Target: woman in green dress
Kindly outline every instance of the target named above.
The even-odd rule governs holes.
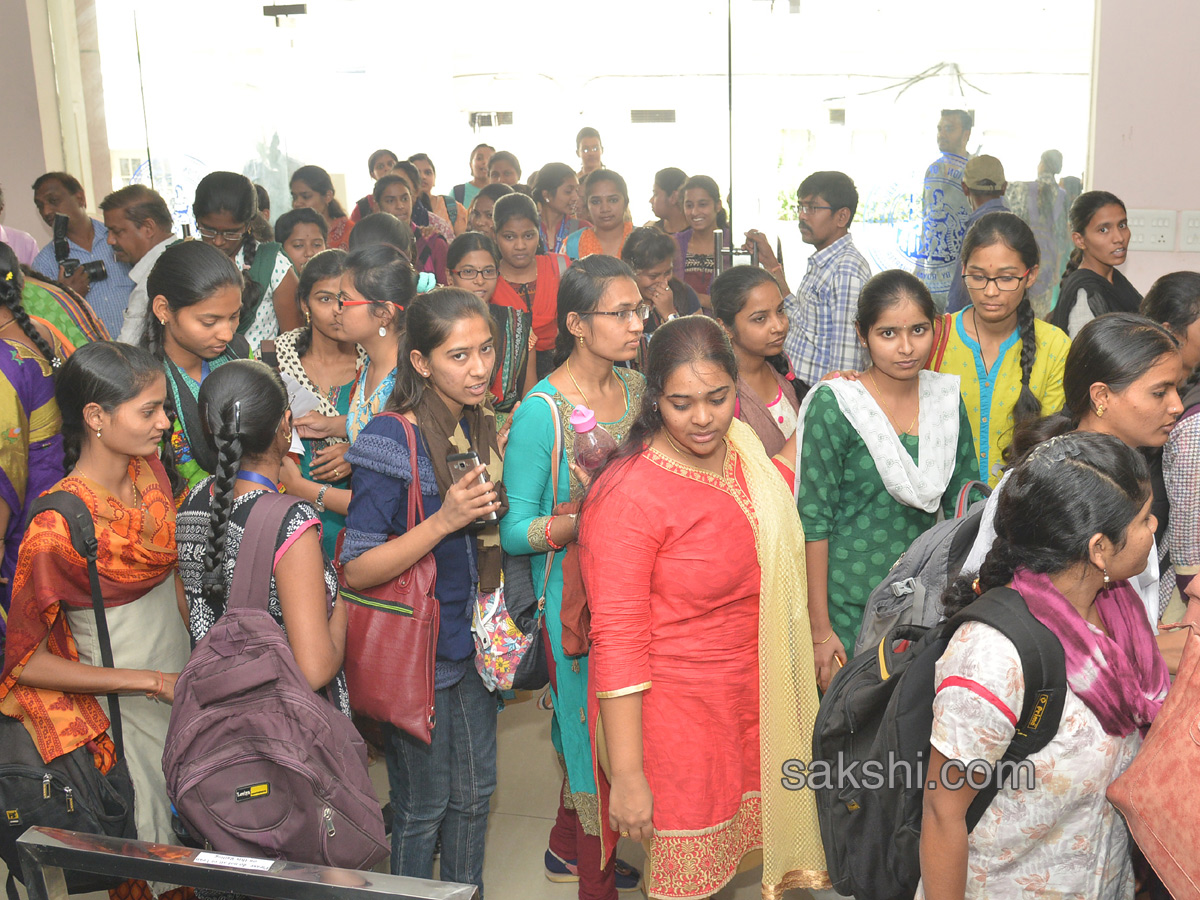
[[[580,895],[615,897],[615,890],[636,888],[640,874],[612,858],[601,861],[599,804],[594,776],[587,715],[588,658],[565,655],[562,642],[563,549],[576,539],[576,515],[555,515],[553,467],[557,467],[558,504],[582,500],[587,476],[574,462],[575,435],[568,418],[577,405],[593,410],[600,425],[619,442],[626,436],[638,413],[645,382],[639,373],[613,365],[635,358],[642,338],[643,304],[632,269],[618,259],[596,254],[581,261],[565,272],[558,293],[555,369],[527,394],[513,416],[506,457],[520,462],[504,475],[510,507],[500,524],[502,546],[509,555],[529,555],[535,591],[545,598],[545,618],[555,670],[551,683],[554,712],[552,738],[566,768],[566,782],[545,859],[547,877],[554,881],[580,881]],[[563,439],[560,455],[555,455],[557,417]],[[545,578],[546,553],[554,552],[549,578]]]
[[[920,534],[934,524],[939,508],[952,517],[959,490],[978,473],[969,419],[959,391],[959,377],[923,370],[933,345],[935,310],[928,289],[913,274],[891,269],[873,277],[863,288],[858,303],[856,329],[872,364],[856,378],[824,381],[804,399],[797,434],[796,497],[805,535],[810,614],[818,681],[823,690],[853,649],[868,596],[898,558]]]
[[[314,502],[322,522],[322,543],[329,558],[333,558],[338,534],[344,526],[350,491],[350,466],[343,460],[350,445],[345,436],[345,422],[359,371],[366,360],[363,351],[344,336],[338,304],[339,286],[347,255],[340,250],[325,250],[310,259],[300,278],[297,294],[306,322],[305,326],[282,334],[275,340],[263,342],[259,357],[320,399],[316,412],[337,422],[336,435],[322,438],[302,437],[304,452],[298,467],[285,460],[283,476],[288,492]]]

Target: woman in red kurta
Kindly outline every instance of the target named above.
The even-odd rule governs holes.
[[[791,498],[750,427],[734,419],[736,361],[725,336],[712,320],[691,316],[663,324],[651,342],[642,410],[628,438],[592,487],[581,518],[580,560],[591,613],[590,698],[603,821],[609,842],[619,835],[648,841],[646,880],[650,898],[708,898],[764,851],[764,892],[829,886],[811,792],[782,792],[778,776],[762,776],[810,745],[817,704],[801,550],[803,537]]]
[[[569,264],[569,259],[558,254],[537,254],[540,237],[538,210],[527,195],[513,193],[497,200],[493,209],[495,240],[501,255],[500,274],[491,304],[526,310],[532,314],[532,328],[537,337],[536,349],[537,377],[544,378],[553,368],[553,353],[557,336],[557,295],[560,278]]]

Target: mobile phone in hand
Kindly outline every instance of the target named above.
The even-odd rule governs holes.
[[[465,453],[453,453],[447,455],[447,464],[451,474],[451,479],[456,483],[461,480],[464,474],[475,469],[480,465],[480,461],[475,451],[470,451]],[[475,520],[476,524],[481,526],[498,521],[498,513],[494,510]],[[484,484],[488,482],[487,473],[483,472],[478,475],[478,484]]]

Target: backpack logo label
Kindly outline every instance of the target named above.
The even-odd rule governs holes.
[[[19,809],[6,809],[6,819],[10,827],[16,827],[21,825],[21,818]]]
[[[235,788],[235,802],[241,802],[268,796],[270,792],[270,787],[269,783],[264,782]]]
[[[1040,725],[1050,701],[1050,696],[1048,692],[1040,692],[1037,696],[1034,706],[1028,721],[1028,729],[1032,731],[1036,731]]]

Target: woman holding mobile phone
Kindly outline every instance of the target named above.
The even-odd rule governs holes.
[[[495,351],[488,306],[474,293],[445,287],[420,296],[408,306],[394,389],[383,414],[377,415],[361,430],[346,458],[354,470],[342,557],[345,581],[351,588],[364,589],[393,580],[431,551],[438,566],[435,593],[441,609],[435,664],[435,725],[429,746],[384,723],[385,752],[393,811],[391,873],[430,879],[437,836],[442,835],[441,879],[477,885],[482,890],[484,841],[491,797],[496,781],[496,702],[475,670],[471,627],[475,593],[494,591],[500,584],[501,556],[496,519],[507,510],[495,417],[488,401]],[[407,527],[408,491],[415,489],[422,493],[425,518],[410,531]],[[417,473],[410,471],[409,435],[416,439]],[[491,517],[493,524],[478,530],[472,524]]]

